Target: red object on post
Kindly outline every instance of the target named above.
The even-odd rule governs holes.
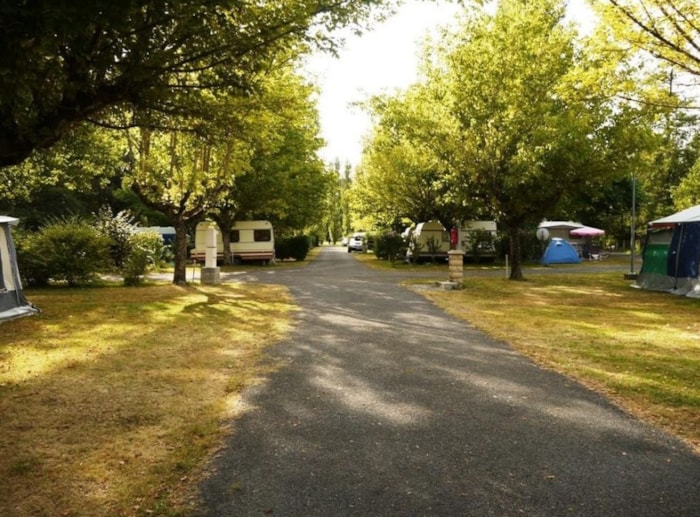
[[[453,227],[450,232],[450,245],[451,249],[457,249],[458,241],[458,231],[456,227]]]

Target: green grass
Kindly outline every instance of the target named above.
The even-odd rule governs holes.
[[[0,515],[26,516],[83,515],[182,515],[190,508],[202,465],[220,443],[226,430],[221,421],[235,416],[239,392],[276,368],[265,355],[265,347],[281,340],[289,326],[289,313],[295,309],[286,290],[279,286],[237,284],[180,287],[163,283],[134,288],[111,285],[96,288],[27,290],[28,298],[44,311],[39,315],[3,323],[0,334],[0,509]],[[590,273],[529,275],[526,282],[509,282],[502,276],[478,278],[466,274],[465,289],[459,291],[419,290],[438,304],[512,346],[546,367],[556,369],[607,395],[626,409],[678,435],[700,451],[700,301],[632,289],[619,273],[598,273],[592,264]],[[416,271],[446,271],[446,266],[419,265]],[[360,260],[379,263],[372,255],[352,255]]]
[[[287,330],[292,306],[286,290],[278,286],[233,284],[183,287],[163,284],[135,288],[117,287],[28,290],[28,298],[43,310],[39,315],[3,323],[0,342],[0,515],[24,516],[89,515],[179,515],[189,506],[200,467],[218,446],[224,432],[223,419],[235,416],[238,393],[274,367],[265,357],[265,347],[280,340]]]

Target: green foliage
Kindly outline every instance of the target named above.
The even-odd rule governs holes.
[[[121,270],[126,285],[133,286],[140,284],[147,272],[157,266],[164,251],[164,246],[162,237],[158,233],[151,231],[145,231],[132,234],[129,240],[129,252],[124,261]]]
[[[72,126],[80,121],[100,117],[110,123],[111,107],[132,105],[137,125],[147,121],[152,126],[168,125],[161,115],[186,114],[189,128],[197,129],[197,118],[206,119],[208,97],[214,92],[255,90],[257,73],[274,68],[276,60],[285,60],[307,52],[312,45],[327,48],[334,47],[333,29],[348,25],[356,30],[388,0],[353,2],[320,2],[316,0],[267,0],[263,2],[184,2],[177,0],[97,0],[89,2],[55,0],[39,9],[22,2],[4,2],[0,8],[1,20],[11,20],[0,33],[0,48],[7,49],[0,65],[0,165],[18,164],[35,149],[50,147]]]
[[[520,240],[523,230],[576,204],[573,200],[589,199],[600,188],[647,165],[657,114],[647,108],[615,97],[618,92],[630,98],[646,84],[630,81],[630,67],[600,46],[578,37],[572,25],[566,24],[564,4],[561,0],[502,0],[495,9],[475,6],[465,15],[459,28],[427,48],[423,66],[424,80],[396,98],[374,98],[371,109],[379,121],[358,174],[355,202],[364,213],[375,212],[388,219],[400,217],[460,221],[476,216],[492,218],[510,235],[511,279],[522,279]]]
[[[481,258],[485,255],[493,256],[495,252],[495,244],[497,241],[497,236],[492,232],[484,230],[470,230],[467,234],[465,254],[473,259],[475,263],[479,262]]]
[[[405,257],[407,249],[407,244],[399,233],[391,231],[381,234],[374,239],[375,243],[375,248],[374,250],[376,257],[382,260],[388,260],[393,266],[397,258]]]
[[[700,157],[691,169],[688,174],[673,191],[673,198],[676,210],[681,210],[695,205],[700,204]]]
[[[230,228],[235,220],[264,219],[271,221],[278,232],[289,233],[308,227],[322,218],[322,201],[331,182],[316,154],[319,147],[317,115],[311,100],[312,88],[288,65],[277,68],[261,79],[256,90],[245,95],[222,92],[212,96],[208,101],[211,114],[202,123],[203,132],[173,131],[158,131],[141,128],[129,132],[131,166],[125,182],[139,197],[143,203],[166,214],[178,233],[185,233],[187,227],[208,213],[223,229]],[[174,283],[185,283],[186,248],[175,246]],[[224,257],[225,264],[231,261],[230,255]],[[170,122],[177,125],[179,119],[174,117]]]
[[[636,51],[641,50],[672,65],[678,69],[697,76],[700,75],[700,8],[696,0],[627,0],[596,0],[592,3],[597,6],[599,13],[618,38],[631,44],[631,49]]]
[[[293,259],[299,261],[303,261],[307,256],[311,246],[309,237],[305,235],[299,235],[291,237],[279,237],[275,239],[275,256],[277,260]]]
[[[221,212],[230,211],[238,219],[268,219],[279,232],[289,233],[307,228],[322,221],[325,213],[325,201],[337,180],[331,171],[327,171],[317,155],[322,143],[318,138],[319,128],[318,116],[313,98],[315,89],[298,73],[289,69],[281,69],[266,76],[256,98],[250,101],[246,116],[238,123],[247,125],[244,142],[250,150],[249,161],[245,169],[236,170],[230,179],[230,187],[216,203],[216,208]]]
[[[72,193],[81,204],[88,206],[84,209],[72,211],[87,216],[92,211],[96,210],[100,203],[94,199],[104,194],[111,179],[119,174],[124,164],[121,159],[126,151],[126,143],[121,132],[99,128],[90,124],[82,124],[75,127],[56,144],[49,149],[36,150],[21,164],[8,167],[0,167],[0,209],[7,207],[21,207],[32,202],[43,205],[44,217],[59,217],[67,212],[60,212],[62,198]],[[47,191],[43,200],[37,198]]]
[[[39,233],[23,231],[19,229],[13,232],[13,238],[15,245],[21,280],[24,285],[34,287],[42,287],[48,285],[51,276],[48,261],[48,256],[41,247],[38,239]]]
[[[450,165],[444,144],[450,140],[449,134],[453,127],[446,105],[430,88],[422,84],[412,86],[404,93],[391,97],[374,97],[367,108],[378,122],[366,147],[351,190],[353,208],[359,217],[381,227],[387,227],[404,218],[414,221],[442,220],[447,221],[468,219],[480,204],[478,200],[459,192],[446,176]]]
[[[111,208],[104,206],[95,215],[95,227],[104,235],[110,239],[110,253],[115,269],[121,269],[124,265],[125,261],[132,251],[131,246],[131,239],[136,227],[133,222],[133,218],[129,211],[121,211],[113,215]]]
[[[435,262],[435,256],[440,252],[441,248],[441,242],[437,239],[431,235],[426,241],[426,245],[427,251],[431,258],[431,262]]]
[[[96,280],[99,272],[108,268],[110,263],[109,252],[110,239],[102,234],[89,221],[75,217],[49,222],[37,233],[22,243],[22,248],[20,270],[26,278],[29,285],[37,285],[46,284],[49,279],[55,281],[65,281],[70,287]]]

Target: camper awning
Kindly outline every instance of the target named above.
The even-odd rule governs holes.
[[[19,219],[12,217],[1,215],[0,216],[0,224],[10,224],[14,226],[18,225]]]
[[[651,226],[664,226],[690,222],[700,222],[700,205],[696,205],[696,206],[686,209],[666,217],[652,221],[648,224]]]
[[[572,221],[548,221],[546,220],[541,222],[538,226],[538,228],[553,229],[575,229],[584,227],[584,225],[580,223]]]

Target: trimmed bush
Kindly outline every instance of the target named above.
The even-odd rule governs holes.
[[[309,237],[302,235],[297,235],[297,236],[285,238],[276,238],[275,243],[275,257],[280,260],[289,259],[293,259],[299,261],[304,261],[310,249],[310,242]]]
[[[14,232],[13,237],[16,249],[21,281],[25,286],[38,287],[42,287],[48,285],[50,278],[50,274],[49,267],[46,255],[42,251],[38,242],[39,233],[30,233],[18,230]]]

